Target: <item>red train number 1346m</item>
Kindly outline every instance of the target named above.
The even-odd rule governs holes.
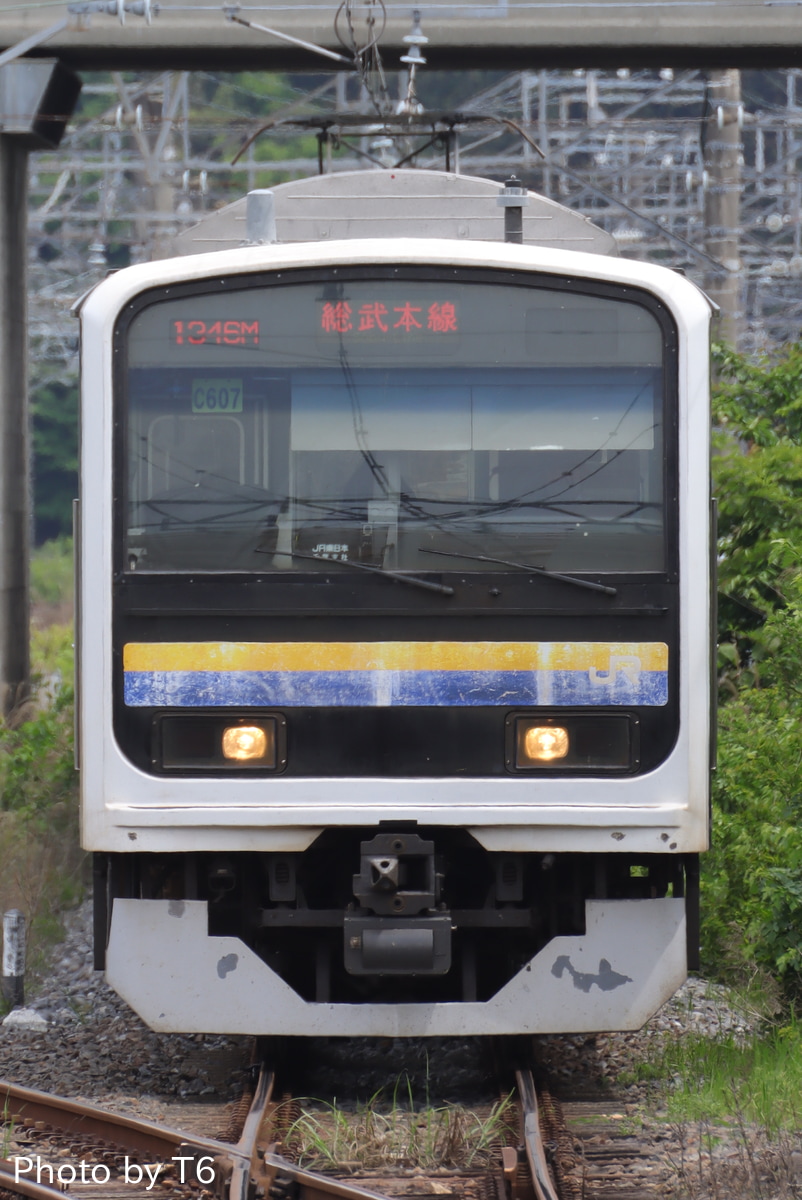
[[[175,345],[189,344],[198,346],[211,344],[228,345],[255,346],[259,344],[259,321],[229,320],[216,320],[212,322],[196,319],[191,320],[172,320],[173,341]]]

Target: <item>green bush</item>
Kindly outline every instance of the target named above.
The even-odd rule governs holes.
[[[802,547],[802,508],[798,502],[802,488],[802,344],[790,347],[779,361],[753,361],[720,347],[715,351],[718,379],[713,398],[714,441],[713,478],[719,505],[719,623],[720,665],[726,685],[759,682],[760,670],[768,652],[762,630],[767,616],[785,606],[789,570],[801,562],[795,548]]]
[[[44,816],[55,805],[71,799],[75,790],[75,775],[73,759],[73,694],[71,684],[60,688],[52,703],[15,727],[4,725],[0,730],[0,807],[4,810]]]
[[[36,548],[32,553],[30,567],[30,578],[31,600],[33,604],[45,604],[53,606],[72,603],[74,588],[73,551],[72,539],[68,537],[60,537],[51,540]]]
[[[68,535],[72,527],[72,500],[78,493],[78,380],[47,377],[40,366],[34,372],[31,387],[34,510],[36,542]]]
[[[72,627],[68,625],[34,631],[32,642],[33,692],[31,700],[7,722],[0,724],[0,909],[21,908],[28,921],[28,972],[34,976],[43,963],[46,950],[60,935],[59,913],[81,900],[85,874],[85,857],[79,848],[77,778],[73,763]]]
[[[777,977],[790,997],[802,997],[802,589],[798,582],[788,582],[788,606],[767,618],[762,631],[762,642],[771,652],[762,664],[759,688],[742,681],[734,698],[721,708],[719,724],[719,762],[713,790],[713,845],[703,865],[703,944],[708,968],[720,974],[746,976],[758,970]]]
[[[790,347],[776,360],[753,361],[722,348],[716,351],[718,382],[714,392],[715,453],[713,463],[714,484],[719,500],[719,661],[723,703],[719,720],[719,761],[713,791],[713,846],[703,863],[703,952],[707,970],[725,978],[777,980],[788,998],[802,998],[802,621],[802,506],[802,344]]]

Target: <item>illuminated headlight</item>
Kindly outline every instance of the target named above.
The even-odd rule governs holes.
[[[223,730],[221,746],[224,758],[241,762],[249,762],[257,760],[264,762],[267,757],[271,759],[270,765],[274,764],[275,755],[269,753],[270,747],[274,749],[275,741],[272,728],[268,731],[264,726],[254,725],[229,726]]]
[[[522,728],[523,734],[523,743],[521,747],[521,757],[530,762],[549,762],[553,760],[565,758],[569,750],[569,735],[566,728],[559,726],[528,726],[524,724]]]
[[[169,770],[249,770],[280,771],[286,767],[286,719],[281,715],[195,714],[160,714],[155,723],[154,766]]]
[[[638,766],[637,738],[639,721],[632,715],[597,714],[586,712],[563,714],[512,714],[506,718],[506,766],[512,771],[577,772],[631,771]]]

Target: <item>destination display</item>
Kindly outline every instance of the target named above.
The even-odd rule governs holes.
[[[522,274],[513,287],[506,283],[416,278],[336,278],[332,276],[313,282],[275,276],[242,280],[242,286],[180,296],[172,289],[163,298],[141,309],[126,326],[126,356],[129,367],[192,367],[203,378],[216,369],[234,375],[248,367],[277,370],[341,365],[343,353],[352,365],[398,368],[413,353],[417,365],[479,367],[502,363],[509,367],[537,365],[558,367],[658,367],[662,360],[662,338],[657,321],[641,303],[544,287],[544,280]]]
[[[354,308],[347,300],[323,303],[320,318],[320,329],[325,333],[346,333],[403,334],[425,333],[442,334],[457,333],[459,329],[456,303],[449,301],[426,303],[408,301],[402,304],[386,304],[383,300],[371,299]]]
[[[185,344],[198,346],[211,345],[253,346],[259,345],[259,320],[221,320],[186,319],[172,321],[171,325],[174,344],[180,346]]]

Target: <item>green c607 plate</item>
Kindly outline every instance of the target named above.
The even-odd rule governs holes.
[[[211,379],[195,379],[192,384],[192,412],[198,414],[219,414],[243,412],[243,385],[241,379],[227,379],[213,378]]]

